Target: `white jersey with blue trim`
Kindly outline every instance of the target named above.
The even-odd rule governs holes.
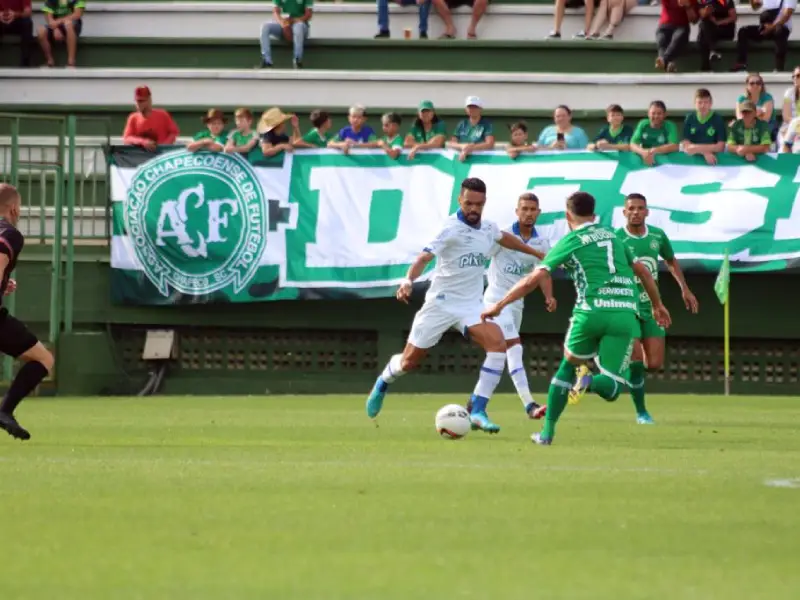
[[[435,255],[437,260],[425,301],[444,301],[448,303],[469,302],[480,302],[483,291],[483,278],[485,270],[485,264],[493,247],[502,237],[501,229],[493,222],[482,220],[475,226],[465,220],[463,213],[459,210],[456,214],[449,216],[437,237],[423,249]]]
[[[486,303],[495,303],[502,299],[512,287],[535,268],[541,262],[536,257],[496,245],[490,253],[491,261],[487,274],[488,284],[484,297]],[[522,239],[518,221],[505,231],[518,237],[529,246],[544,253],[550,249],[550,243],[544,238],[540,237],[534,226],[531,239]],[[525,300],[522,298],[509,306],[522,308]]]

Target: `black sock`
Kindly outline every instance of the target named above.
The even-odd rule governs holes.
[[[12,415],[18,404],[36,388],[47,375],[48,371],[44,365],[37,361],[31,361],[23,365],[18,372],[0,404],[0,411]]]

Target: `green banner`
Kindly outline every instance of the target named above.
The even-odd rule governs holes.
[[[665,229],[685,270],[718,272],[724,253],[729,252],[732,271],[782,270],[794,267],[800,255],[800,208],[795,209],[800,158],[793,155],[763,156],[754,163],[723,154],[717,166],[707,166],[702,158],[677,154],[661,157],[655,167],[646,167],[637,156],[625,153],[538,153],[513,160],[501,151],[476,155],[463,162],[450,151],[423,153],[410,162],[404,155],[395,161],[378,151],[354,152],[347,156],[328,150],[298,152],[267,163],[252,165],[235,154],[189,153],[182,148],[155,155],[126,147],[110,148],[113,221],[112,258],[112,296],[116,302],[134,304],[172,304],[332,298],[371,298],[391,295],[416,255],[435,236],[447,216],[456,210],[460,181],[469,176],[485,180],[488,191],[484,217],[506,228],[513,222],[517,196],[531,190],[540,198],[542,213],[536,228],[553,243],[566,233],[564,199],[579,189],[597,197],[599,221],[610,226],[621,227],[623,196],[636,191],[647,196],[650,209],[649,223]]]

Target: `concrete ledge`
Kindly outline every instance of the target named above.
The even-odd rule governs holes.
[[[600,109],[611,103],[620,103],[630,111],[644,111],[653,99],[662,99],[671,110],[691,110],[695,88],[702,86],[710,89],[720,109],[732,109],[742,89],[742,74],[664,74],[646,75],[515,73],[467,73],[399,71],[386,72],[254,70],[86,69],[62,70],[0,69],[0,105],[22,109],[25,105],[50,106],[60,114],[71,105],[88,106],[129,105],[133,88],[144,83],[151,86],[158,106],[196,107],[200,111],[216,105],[227,106],[235,99],[252,107],[293,106],[302,98],[318,98],[321,106],[331,108],[363,103],[369,106],[416,106],[421,99],[431,99],[439,108],[457,110],[462,109],[465,96],[477,95],[482,97],[488,109],[518,111],[522,116],[529,111],[547,109],[564,102],[576,110]],[[771,85],[777,98],[788,85],[787,74],[764,74],[767,85]]]
[[[109,37],[239,39],[257,40],[261,23],[271,19],[271,3],[245,2],[89,2],[82,36],[89,38],[105,38]],[[553,28],[553,5],[491,4],[478,29],[479,38],[490,40],[542,40]],[[311,32],[312,37],[335,39],[371,38],[377,31],[376,3],[320,3],[315,6]],[[615,38],[620,41],[653,41],[660,8],[647,6],[634,8],[616,31]],[[418,10],[414,7],[401,7],[393,3],[390,7],[390,28],[393,37],[401,39],[405,29],[410,29],[414,38],[418,36]],[[566,40],[583,28],[583,10],[568,10],[562,29],[562,34]],[[468,7],[460,7],[453,12],[459,36],[464,37],[471,13]],[[429,36],[434,39],[444,32],[443,22],[433,10],[429,22]],[[749,6],[739,6],[740,26],[757,23],[757,17]]]

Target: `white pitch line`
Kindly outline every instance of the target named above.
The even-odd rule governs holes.
[[[800,478],[796,478],[794,479],[768,479],[764,481],[764,485],[769,486],[767,487],[783,488],[800,489]]]

